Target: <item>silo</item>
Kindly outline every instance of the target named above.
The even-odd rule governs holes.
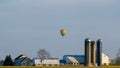
[[[85,66],[90,66],[91,64],[91,39],[87,38],[86,40],[85,38]]]
[[[103,40],[99,39],[97,41],[97,65],[100,66],[102,65],[102,41]]]
[[[91,41],[91,62],[94,67],[96,64],[96,46],[95,41]]]

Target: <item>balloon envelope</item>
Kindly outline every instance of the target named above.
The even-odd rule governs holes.
[[[60,32],[60,33],[62,36],[66,35],[67,31],[65,29],[61,29]]]

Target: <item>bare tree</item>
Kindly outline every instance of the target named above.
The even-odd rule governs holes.
[[[37,57],[42,59],[49,58],[51,57],[49,52],[44,49],[40,49],[37,53]]]

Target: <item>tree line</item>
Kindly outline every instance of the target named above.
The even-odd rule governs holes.
[[[5,58],[5,59],[0,61],[0,65],[5,66],[14,66],[14,61],[12,59],[11,55],[7,55]],[[50,54],[47,50],[46,52],[46,49],[39,49],[37,53],[37,58],[43,59],[47,58],[51,58]]]

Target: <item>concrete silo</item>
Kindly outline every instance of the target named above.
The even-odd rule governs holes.
[[[96,64],[96,45],[95,41],[91,41],[91,62],[94,67]]]
[[[102,41],[103,40],[99,39],[97,41],[97,65],[100,66],[102,65]]]
[[[90,66],[91,64],[91,39],[87,38],[86,40],[85,38],[85,66]]]

